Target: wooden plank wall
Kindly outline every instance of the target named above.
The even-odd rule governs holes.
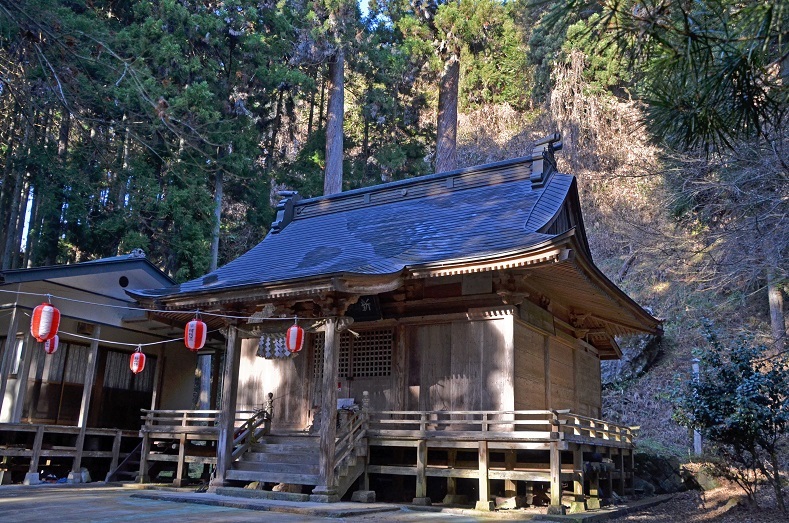
[[[514,327],[514,344],[515,410],[539,410],[547,408],[546,401],[545,374],[544,346],[545,336],[527,327],[521,321],[516,321]]]
[[[514,343],[515,408],[520,410],[539,409],[569,409],[579,414],[598,418],[601,413],[601,390],[600,361],[597,355],[585,349],[579,341],[576,347],[571,346],[572,341],[557,337],[530,326],[527,322],[516,320],[514,327]],[[545,357],[547,353],[548,359],[547,363]]]
[[[274,394],[274,422],[276,426],[285,428],[302,429],[309,423],[311,406],[308,400],[309,385],[311,378],[311,369],[308,365],[309,359],[303,351],[298,356],[285,359],[266,359],[256,356],[258,339],[245,339],[242,343],[242,347],[237,398],[237,410],[249,410],[262,407],[270,391]]]
[[[573,348],[558,340],[557,338],[551,337],[549,350],[550,360],[550,378],[551,402],[548,408],[557,409],[569,409],[576,410],[575,372]]]
[[[601,418],[601,370],[599,358],[594,354],[581,349],[576,350],[576,378],[578,402],[578,407],[577,412],[582,415],[597,418]]]
[[[513,384],[512,317],[485,320],[459,321],[436,324],[407,326],[406,331],[408,338],[408,394],[405,407],[410,410],[512,410],[514,406]]]

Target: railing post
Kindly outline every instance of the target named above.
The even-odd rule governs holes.
[[[268,419],[273,419],[274,405],[273,397],[275,396],[270,391],[267,395],[267,399],[264,403],[264,411]]]
[[[426,431],[427,429],[427,413],[423,411],[420,415],[420,430],[422,431]]]

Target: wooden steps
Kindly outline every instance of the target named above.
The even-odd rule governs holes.
[[[275,434],[267,435],[251,447],[249,451],[242,454],[227,473],[227,479],[242,481],[257,481],[263,483],[281,483],[314,486],[319,484],[319,442],[317,436],[300,434],[288,435]]]
[[[279,483],[305,486],[305,491],[320,484],[319,467],[320,456],[319,451],[319,438],[314,435],[299,433],[290,435],[279,434],[267,435],[253,445],[233,463],[226,476],[229,480],[266,483]],[[365,470],[367,448],[366,444],[357,444],[339,465],[339,476],[337,480],[338,494],[341,498]],[[284,493],[249,489],[235,489],[226,493],[230,495],[242,495],[248,497],[266,497],[270,499],[290,500],[301,494]],[[248,491],[237,494],[239,490]]]

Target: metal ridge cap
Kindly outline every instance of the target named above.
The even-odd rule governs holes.
[[[299,200],[295,206],[301,206],[311,204],[318,202],[340,200],[346,197],[351,197],[386,189],[398,188],[420,183],[434,181],[465,174],[503,167],[520,163],[527,163],[532,161],[534,157],[530,155],[495,162],[448,171],[374,185],[333,194],[320,196]]]

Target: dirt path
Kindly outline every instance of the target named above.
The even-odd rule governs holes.
[[[778,511],[774,497],[763,489],[758,498],[759,507],[747,506],[741,490],[733,487],[721,487],[707,492],[690,491],[679,494],[670,501],[635,514],[616,519],[616,523],[759,523],[789,523],[789,518]],[[738,505],[737,500],[742,500]]]

